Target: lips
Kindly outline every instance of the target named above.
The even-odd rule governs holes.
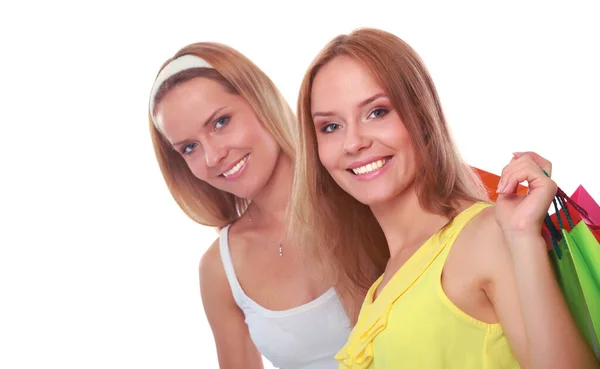
[[[248,159],[249,154],[246,154],[245,156],[236,163],[229,169],[221,174],[219,175],[226,178],[235,175],[242,168],[243,168],[246,163]]]
[[[364,175],[370,173],[379,169],[388,164],[392,157],[393,156],[386,156],[384,157],[378,157],[370,158],[366,160],[358,162],[353,163],[347,170],[351,173],[355,175]]]

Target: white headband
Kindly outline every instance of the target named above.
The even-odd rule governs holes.
[[[157,77],[151,90],[150,103],[150,110],[155,126],[157,126],[154,116],[155,100],[157,92],[161,86],[167,79],[180,72],[188,69],[197,68],[213,68],[210,64],[203,59],[194,55],[187,54],[173,60],[163,68]]]

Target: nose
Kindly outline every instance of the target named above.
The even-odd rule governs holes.
[[[213,167],[220,163],[227,155],[227,150],[223,147],[218,146],[209,144],[208,142],[203,145],[206,165],[209,167]]]
[[[346,134],[344,140],[344,150],[345,154],[353,155],[358,153],[362,150],[369,147],[371,145],[371,141],[368,136],[364,134],[358,124],[347,124]]]

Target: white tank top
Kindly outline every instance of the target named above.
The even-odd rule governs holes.
[[[220,231],[220,252],[225,271],[234,299],[244,314],[251,338],[261,354],[271,362],[275,367],[283,369],[337,369],[339,363],[334,359],[334,355],[341,349],[346,342],[351,330],[350,322],[344,310],[336,291],[332,288],[317,298],[303,305],[286,310],[276,311],[266,309],[248,297],[242,289],[236,276],[231,259],[228,241],[229,224]]]

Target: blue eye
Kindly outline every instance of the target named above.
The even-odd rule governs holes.
[[[183,147],[181,151],[183,155],[189,154],[197,145],[196,143],[191,143]]]
[[[321,129],[321,132],[326,133],[330,133],[336,130],[340,127],[339,124],[333,123],[332,123],[324,125]]]
[[[382,108],[378,108],[374,110],[369,114],[369,118],[380,118],[384,116],[389,112],[387,109]]]
[[[226,115],[219,118],[214,124],[214,129],[216,130],[221,128],[227,125],[228,124],[231,117]]]

